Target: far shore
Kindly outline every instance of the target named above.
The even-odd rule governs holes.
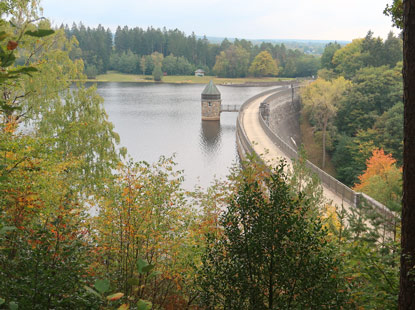
[[[109,71],[108,73],[99,75],[94,79],[88,79],[87,82],[127,82],[150,83],[162,83],[185,84],[206,84],[211,80],[216,84],[220,85],[245,86],[269,86],[281,84],[296,80],[291,78],[265,77],[260,78],[258,77],[234,78],[219,78],[215,76],[205,76],[201,77],[197,76],[163,76],[162,81],[160,82],[155,82],[151,75],[146,75],[124,74],[113,71]]]

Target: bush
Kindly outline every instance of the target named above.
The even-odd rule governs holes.
[[[203,297],[209,309],[339,309],[346,304],[346,296],[341,289],[343,282],[339,276],[337,267],[339,264],[334,255],[334,249],[328,240],[327,232],[322,226],[320,219],[314,215],[313,206],[301,193],[295,196],[287,182],[287,178],[283,171],[284,165],[280,164],[274,173],[269,174],[264,171],[258,171],[249,166],[239,176],[241,180],[236,192],[230,200],[227,207],[219,221],[219,231],[206,234],[208,244],[203,258],[202,277],[201,285]]]
[[[155,67],[152,74],[153,74],[153,78],[155,82],[156,80],[157,82],[162,80],[162,78],[163,74],[160,66],[156,66],[158,67]]]
[[[89,79],[95,79],[98,73],[98,72],[97,68],[93,65],[86,65],[85,72],[85,73]]]

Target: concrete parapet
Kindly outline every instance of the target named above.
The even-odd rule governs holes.
[[[298,117],[294,116],[299,112],[298,90],[284,89],[280,88],[259,94],[249,99],[241,106],[237,121],[237,148],[241,159],[245,159],[246,154],[256,153],[252,144],[246,134],[243,121],[243,114],[248,105],[259,98],[264,97],[261,101],[274,106],[270,107],[271,111],[278,111],[278,120],[272,119],[273,113],[271,112],[269,123],[280,129],[284,126],[285,119],[298,122]],[[319,168],[309,161],[307,161],[307,165],[312,171],[318,175],[324,187],[328,188],[336,197],[337,201],[343,202],[347,202],[348,205],[356,207],[363,199],[374,209],[387,218],[396,218],[399,216],[386,207],[372,198],[364,194],[356,192]],[[284,138],[280,136],[281,129],[275,132],[263,117],[259,110],[261,105],[258,105],[258,121],[263,132],[272,142],[272,143],[290,159],[297,159],[298,155],[294,144],[291,139],[292,132],[286,130],[282,130]],[[259,154],[255,154],[260,158]],[[262,111],[264,106],[262,104]]]

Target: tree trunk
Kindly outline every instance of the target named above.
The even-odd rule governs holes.
[[[403,170],[403,196],[402,219],[402,234],[401,245],[402,249],[401,260],[400,287],[399,302],[399,309],[404,310],[415,309],[415,274],[407,274],[414,271],[415,261],[415,0],[404,0],[404,58],[403,74],[404,80],[404,139]]]
[[[326,169],[325,168],[325,164],[326,142],[326,133],[328,121],[328,117],[325,116],[323,127],[322,147],[323,148],[322,159],[322,170]]]

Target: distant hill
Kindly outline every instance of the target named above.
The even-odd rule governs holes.
[[[332,40],[315,40],[293,39],[247,39],[245,40],[250,41],[255,45],[259,45],[263,43],[283,44],[289,49],[297,49],[309,54],[319,55],[323,53],[325,45],[329,44],[328,43],[336,41],[338,43],[343,46],[351,42],[347,41],[339,40],[340,41]],[[223,37],[206,37],[210,42],[216,44],[220,44],[225,38]],[[233,42],[236,38],[226,38],[228,41]],[[201,36],[196,36],[199,38],[204,38]]]

